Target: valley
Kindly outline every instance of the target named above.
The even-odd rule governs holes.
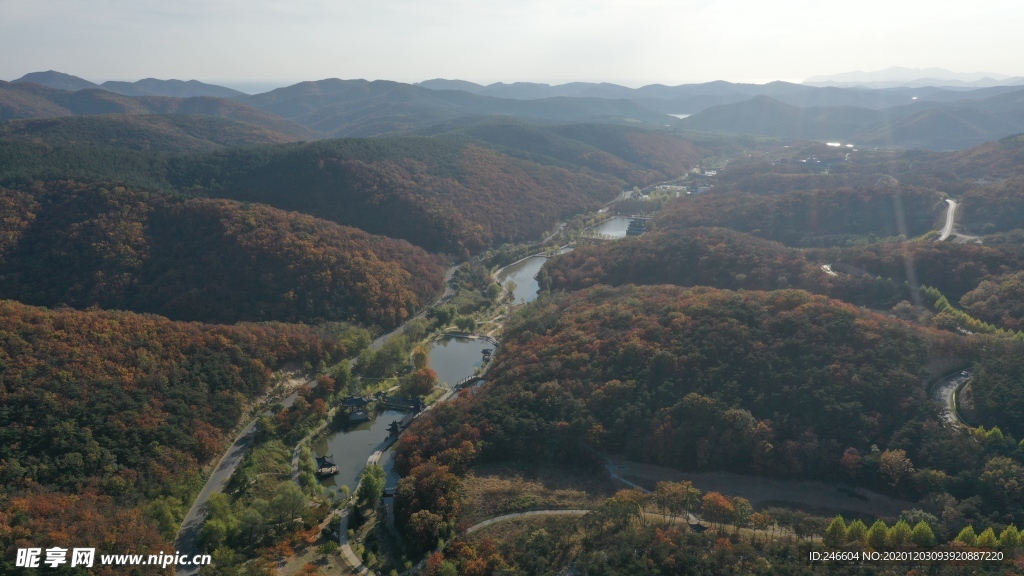
[[[806,553],[828,549],[985,550],[1007,553],[982,574],[1015,570],[1024,522],[1024,305],[1024,167],[1015,86],[956,91],[938,88],[850,89],[781,83],[624,86],[319,80],[249,95],[204,82],[147,81],[95,83],[51,71],[0,84],[0,543],[6,550],[98,542],[104,553],[177,552],[211,557],[209,566],[176,567],[189,576],[281,576],[350,573],[450,575],[664,574],[692,565],[702,573],[813,573]],[[977,120],[968,131],[951,129],[963,116]],[[843,573],[891,573],[865,564]]]

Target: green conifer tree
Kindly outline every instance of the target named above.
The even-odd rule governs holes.
[[[929,525],[924,521],[920,521],[915,525],[910,537],[910,541],[914,544],[920,547],[930,548],[935,546],[937,542],[933,531]]]
[[[847,540],[847,527],[842,515],[837,515],[828,526],[823,536],[823,543],[829,547],[836,547],[844,545]]]

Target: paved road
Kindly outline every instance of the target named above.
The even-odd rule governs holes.
[[[970,372],[965,377],[961,371],[947,377],[936,384],[932,394],[933,400],[939,404],[942,408],[941,418],[946,422],[955,425],[966,425],[959,417],[956,408],[956,396],[957,390],[961,384],[970,378]]]
[[[953,226],[955,218],[955,212],[958,205],[953,199],[947,199],[948,207],[945,224],[940,233],[939,241],[945,241],[953,232]]]
[[[175,540],[175,548],[178,553],[190,556],[198,554],[198,542],[201,528],[206,516],[206,504],[211,496],[222,491],[228,480],[240,464],[253,441],[257,417],[247,425],[227,450],[186,516]],[[404,332],[407,322],[379,337],[371,343],[370,347],[376,350],[391,338]],[[434,305],[444,301],[454,293],[449,283],[457,267],[453,266],[445,272],[445,291]],[[198,567],[178,566],[175,571],[178,576],[195,576],[198,572]],[[298,396],[297,392],[287,397],[282,403],[286,407],[290,407]],[[430,307],[426,307],[409,320],[423,316]],[[306,385],[316,383],[310,379]],[[271,413],[266,412],[259,417]]]
[[[190,557],[199,553],[198,544],[201,528],[206,516],[206,503],[213,494],[221,492],[229,479],[243,459],[253,441],[259,417],[272,414],[270,411],[265,411],[246,426],[225,453],[190,509],[179,530],[175,543],[175,549],[179,553]],[[178,576],[193,576],[198,573],[198,567],[178,566],[175,571]],[[290,407],[299,395],[295,391],[281,402],[286,407]],[[316,381],[307,380],[304,385],[308,385]]]
[[[255,423],[250,423],[245,430],[230,447],[209,479],[186,516],[176,538],[175,548],[178,553],[190,557],[199,553],[198,542],[202,525],[206,515],[205,505],[213,494],[222,491],[226,483],[241,461],[251,444],[255,427]],[[193,575],[198,573],[198,567],[190,566],[176,566],[175,571],[178,576]]]

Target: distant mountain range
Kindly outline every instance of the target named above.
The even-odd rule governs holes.
[[[101,89],[81,89],[74,91],[52,88],[29,82],[15,82],[11,83],[0,81],[0,121],[24,119],[104,114],[166,114],[215,116],[249,124],[296,138],[307,139],[317,139],[319,134],[305,127],[274,115],[228,99],[206,96],[179,98],[167,96],[126,96]]]
[[[204,96],[224,98],[233,98],[246,95],[242,92],[221,86],[203,83],[195,80],[184,81],[178,80],[161,80],[149,78],[134,82],[112,81],[97,84],[73,75],[52,71],[28,73],[13,83],[32,83],[62,90],[74,91],[92,89],[100,89],[128,96],[167,96],[184,98]]]
[[[991,73],[959,73],[939,68],[929,68],[921,69],[898,67],[892,67],[884,70],[872,72],[857,71],[824,76],[816,76],[806,80],[802,83],[808,86],[861,87],[878,89],[900,87],[916,88],[923,87],[979,88],[987,87],[1024,85],[1024,76],[1011,77],[1006,75]]]
[[[55,71],[31,73],[13,82],[0,82],[0,120],[103,114],[176,114],[215,116],[253,125],[280,134],[242,133],[241,141],[311,139],[430,133],[491,117],[502,117],[539,124],[599,123],[790,138],[851,139],[862,145],[957,149],[1024,131],[1024,85],[973,87],[965,84],[1024,82],[1024,78],[977,74],[958,74],[939,69],[892,69],[878,72],[844,74],[808,80],[837,85],[817,86],[777,81],[765,84],[746,84],[721,81],[674,86],[650,85],[635,89],[608,83],[577,82],[559,85],[526,82],[483,85],[461,80],[436,79],[414,84],[386,81],[327,79],[300,83],[253,95],[197,81],[159,80],[96,83]],[[846,82],[905,83],[921,82],[920,74],[936,75],[948,83],[961,83],[961,87],[901,87],[872,89],[838,86]],[[210,145],[221,146],[224,126],[204,126],[201,134],[217,133]],[[187,134],[174,147],[193,145]],[[672,115],[692,115],[682,121]]]
[[[953,150],[965,148],[1024,131],[1024,88],[976,100],[966,100],[950,103],[920,101],[916,103],[879,110],[854,107],[795,107],[766,96],[760,96],[742,102],[714,107],[688,117],[681,122],[688,129],[714,133],[755,134],[773,137],[824,140],[841,140],[865,146]]]

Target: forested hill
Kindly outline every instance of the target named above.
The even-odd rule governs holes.
[[[89,116],[70,116],[43,119],[15,120],[0,124],[0,138],[64,147],[82,144],[89,146],[116,148],[162,153],[178,153],[203,151],[235,146],[283,143],[299,141],[298,137],[250,124],[213,116],[154,115],[144,114],[106,114]]]
[[[170,156],[129,149],[110,149],[108,127],[85,121],[80,131],[56,129],[50,137],[55,143],[72,140],[83,144],[53,146],[26,141],[0,140],[0,185],[23,186],[37,180],[70,179],[122,183],[139,188],[264,203],[285,210],[302,212],[381,235],[404,239],[429,250],[463,255],[506,242],[535,240],[568,216],[596,208],[617,196],[625,186],[642,185],[681,176],[707,152],[685,141],[656,132],[624,127],[590,125],[537,128],[515,123],[485,123],[473,133],[450,129],[431,137],[344,139],[295,144],[233,148],[211,152]],[[215,127],[192,132],[208,142],[221,138]],[[191,145],[192,139],[179,139],[180,145]],[[123,139],[122,148],[137,148]]]
[[[248,150],[228,150],[199,157],[174,159],[169,166],[168,179],[177,189],[210,196],[264,203],[287,210],[296,210],[347,225],[358,226],[373,233],[404,239],[431,250],[461,254],[494,244],[537,237],[571,214],[594,209],[619,194],[620,187],[615,179],[582,174],[516,159],[476,145],[462,145],[431,138],[352,139]]]
[[[348,351],[321,330],[299,325],[253,325],[219,326],[174,322],[156,316],[104,311],[49,310],[0,300],[0,368],[4,404],[0,414],[0,476],[4,485],[3,511],[0,517],[0,544],[9,547],[26,539],[44,547],[94,546],[106,553],[155,554],[170,547],[149,518],[160,517],[160,506],[177,508],[201,480],[199,468],[221,454],[223,441],[241,417],[247,403],[266,390],[273,370],[288,362],[329,362],[345,357]],[[138,499],[158,497],[144,519]],[[173,534],[177,527],[171,513],[162,531]]]
[[[926,240],[897,243],[884,242],[840,248],[795,249],[748,234],[721,228],[688,228],[651,231],[641,236],[610,243],[578,247],[571,252],[552,257],[540,272],[541,284],[556,290],[574,290],[601,284],[617,286],[630,283],[640,285],[671,284],[683,286],[711,286],[717,288],[767,290],[797,288],[874,309],[888,309],[903,300],[914,301],[917,297],[912,286],[927,285],[938,289],[954,303],[985,281],[1000,281],[1003,273],[1024,268],[1024,255],[1020,251],[974,244],[959,244]],[[998,322],[1015,329],[1022,312],[1011,313],[1004,323],[994,310],[1003,307],[990,300],[993,310],[981,316],[987,321]],[[972,306],[982,306],[978,293],[971,297]],[[985,290],[996,292],[990,282]]]
[[[172,319],[224,322],[275,320],[297,322],[348,320],[390,327],[402,322],[442,293],[444,261],[401,240],[370,235],[364,231],[265,206],[202,198],[186,199],[110,186],[57,182],[18,190],[0,189],[0,296],[36,305],[115,308],[157,313]]]
[[[842,244],[859,236],[894,237],[899,235],[915,237],[937,228],[946,210],[946,205],[940,192],[927,188],[904,185],[898,185],[797,191],[769,196],[744,193],[706,194],[670,204],[657,218],[655,223],[658,228],[667,229],[703,226],[719,226],[750,233],[792,246],[824,246]]]
[[[527,101],[478,95],[458,90],[433,90],[419,86],[390,81],[345,80],[334,78],[300,83],[261,94],[239,98],[242,103],[293,121],[330,137],[357,137],[407,133],[459,118],[497,115],[544,123],[591,122],[642,124],[660,128],[676,119],[626,99],[554,97]]]
[[[126,96],[105,90],[93,89],[72,92],[50,88],[32,83],[11,83],[0,81],[0,121],[16,119],[49,118],[83,115],[118,114],[166,114],[199,115],[221,117],[250,124],[301,139],[314,139],[321,136],[315,131],[274,115],[228,99],[205,96],[188,98],[179,98],[164,96]]]
[[[926,367],[930,355],[964,354],[969,347],[956,336],[926,330],[803,291],[745,292],[664,286],[601,286],[536,301],[511,321],[484,390],[429,412],[397,444],[398,464],[408,471],[436,456],[437,464],[462,469],[478,457],[489,461],[511,459],[563,461],[581,457],[583,444],[634,459],[691,470],[727,470],[797,477],[839,477],[848,472],[871,482],[884,482],[876,470],[844,470],[844,454],[869,454],[874,448],[903,448],[920,468],[954,468],[958,463],[926,444],[907,443],[921,428],[936,429],[935,407],[925,399]],[[467,439],[483,450],[468,450]]]
[[[576,124],[557,126],[545,126],[527,123],[506,118],[493,118],[481,121],[451,123],[433,127],[422,133],[429,134],[443,133],[449,136],[462,136],[507,154],[540,163],[612,175],[629,184],[645,185],[683,174],[697,163],[706,152],[689,142],[666,133],[625,126],[605,124]]]

